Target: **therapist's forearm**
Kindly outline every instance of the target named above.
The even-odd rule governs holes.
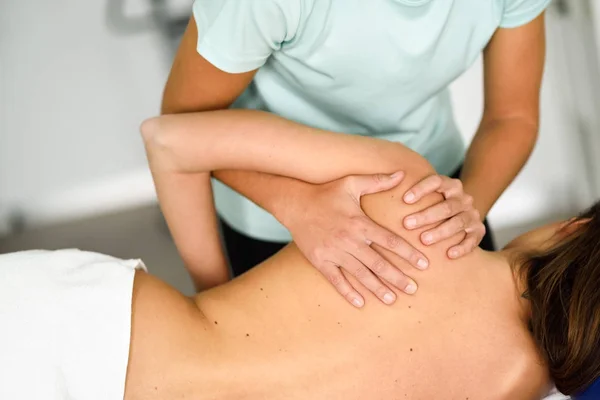
[[[215,178],[252,201],[273,215],[278,220],[283,223],[284,219],[285,204],[289,204],[292,197],[298,195],[305,189],[311,186],[311,184],[292,178],[260,172],[253,171],[231,170],[219,170],[212,173]]]
[[[529,157],[537,139],[538,125],[522,118],[509,118],[486,121],[485,117],[467,152],[461,176],[465,192],[473,196],[475,208],[480,212],[481,218],[485,217],[496,201],[520,171]]]

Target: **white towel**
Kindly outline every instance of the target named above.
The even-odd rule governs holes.
[[[0,255],[0,380],[0,399],[23,400],[39,399],[108,400],[123,398],[129,351],[132,289],[135,269],[146,269],[141,260],[122,260],[101,254],[72,250],[48,251],[37,250]]]
[[[544,400],[567,400],[572,399],[568,396],[566,396],[562,394],[555,389],[553,389],[548,396],[543,399]]]

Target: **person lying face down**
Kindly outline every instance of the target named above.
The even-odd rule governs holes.
[[[527,233],[514,240],[505,249],[514,249],[517,276],[525,290],[522,296],[528,300],[530,305],[530,330],[543,355],[550,374],[556,383],[558,389],[567,394],[579,393],[600,377],[600,201],[580,215],[568,221],[547,226]]]
[[[400,222],[404,216],[442,200],[433,194],[410,206],[398,200],[409,187],[433,171],[423,158],[403,146],[374,139],[307,130],[273,115],[249,111],[228,110],[207,113],[161,117],[144,123],[142,130],[159,197],[168,221],[170,204],[192,204],[209,189],[209,172],[221,168],[251,169],[321,184],[348,175],[379,173],[377,182],[391,189],[359,199],[366,215],[404,238],[428,256],[431,266],[426,272],[415,269],[390,252],[377,247],[387,260],[412,278],[418,289],[414,295],[400,294],[392,306],[385,305],[366,289],[361,291],[366,303],[361,309],[350,306],[308,262],[293,243],[251,271],[230,282],[188,298],[151,275],[130,269],[132,264],[89,253],[58,252],[0,256],[1,285],[0,302],[9,331],[23,330],[39,317],[37,308],[22,306],[29,302],[53,303],[60,297],[63,316],[83,308],[104,327],[103,336],[118,339],[99,342],[78,341],[77,353],[62,342],[62,353],[39,353],[35,348],[54,348],[59,336],[40,332],[26,335],[45,344],[15,355],[12,371],[25,371],[13,381],[27,381],[33,369],[44,367],[45,376],[60,377],[60,385],[46,386],[72,394],[86,381],[96,389],[85,398],[107,399],[106,390],[128,400],[179,398],[212,399],[539,399],[549,391],[551,381],[566,394],[577,393],[600,376],[600,356],[596,344],[600,341],[600,300],[597,291],[600,274],[600,204],[571,221],[546,226],[523,235],[500,252],[476,251],[455,261],[448,258],[445,251],[459,236],[427,248],[419,243],[419,231],[406,231]],[[98,286],[113,294],[85,303],[79,300]],[[176,194],[169,190],[191,176],[201,184]],[[15,333],[10,344],[0,339],[0,352],[10,354],[11,348],[24,349]],[[67,323],[55,329],[70,331],[81,328],[83,319],[61,318]],[[121,279],[102,280],[127,267],[132,272]],[[94,363],[102,373],[82,375],[81,370]],[[62,288],[61,296],[48,296],[51,285]],[[20,384],[18,394],[41,388]],[[361,176],[348,179],[349,188],[361,184]],[[111,303],[113,313],[107,313],[107,298],[123,300]],[[217,236],[188,239],[218,241]],[[64,367],[76,362],[80,370]],[[102,354],[121,354],[101,360]],[[25,320],[21,312],[31,310]],[[39,274],[45,279],[28,279]]]

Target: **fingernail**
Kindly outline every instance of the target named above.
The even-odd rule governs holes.
[[[392,178],[395,178],[402,175],[403,172],[401,171],[397,171],[399,172],[396,172],[389,176]]]
[[[413,192],[410,191],[406,193],[404,197],[405,202],[412,202],[415,198],[415,196]]]
[[[428,263],[427,260],[423,259],[419,259],[417,262],[418,267],[424,269],[428,267]]]
[[[409,283],[405,288],[405,293],[410,294],[414,294],[417,290],[417,288],[416,283]]]
[[[362,300],[363,299],[355,298],[352,300],[352,304],[357,307],[362,307],[364,304]]]
[[[433,242],[433,235],[429,233],[423,235],[423,239],[424,243],[429,244]]]
[[[395,301],[395,297],[394,295],[390,293],[386,293],[383,297],[383,299],[386,304],[391,304]]]
[[[405,226],[408,228],[413,228],[416,226],[416,222],[417,224],[416,218],[412,217],[407,217],[409,218],[405,219]]]
[[[457,250],[454,250],[450,251],[450,256],[451,258],[455,258],[458,257],[459,253]]]

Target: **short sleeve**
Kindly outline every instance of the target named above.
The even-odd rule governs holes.
[[[502,28],[515,28],[527,24],[543,13],[552,0],[504,0],[504,10],[500,26]]]
[[[233,73],[247,72],[262,67],[272,53],[280,49],[282,44],[293,39],[299,23],[300,13],[300,7],[297,0],[195,0],[193,6],[193,14],[198,30],[197,52],[218,68],[226,72]]]

